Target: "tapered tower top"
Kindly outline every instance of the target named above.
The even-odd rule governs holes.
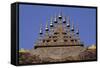
[[[72,31],[74,31],[74,23],[72,22],[71,32]]]
[[[77,26],[76,30],[76,34],[79,35],[79,30]]]
[[[45,29],[45,31],[49,31],[48,24],[47,22]]]
[[[54,19],[54,23],[57,23],[57,15],[55,15]]]
[[[67,20],[67,27],[70,27],[70,17],[68,15]]]
[[[58,16],[59,19],[62,19],[62,12],[60,12]]]
[[[39,34],[41,34],[39,35],[43,34],[42,25],[41,23],[40,30]]]
[[[64,15],[63,19],[63,23],[66,23],[66,17]]]
[[[54,23],[57,23],[57,16],[55,14],[54,19]]]
[[[51,16],[50,27],[53,27],[53,20]]]

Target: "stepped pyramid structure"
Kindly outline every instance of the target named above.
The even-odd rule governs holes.
[[[70,17],[69,16],[67,17],[63,16],[62,13],[59,13],[59,15],[54,17],[55,18],[51,18],[50,25],[50,27],[47,22],[45,29],[45,33],[43,30],[42,26],[41,24],[39,35],[39,37],[35,44],[34,48],[37,49],[35,48],[48,47],[61,47],[76,46],[83,46],[83,44],[80,40],[79,33],[78,25],[75,29],[74,24],[73,22],[70,22]]]

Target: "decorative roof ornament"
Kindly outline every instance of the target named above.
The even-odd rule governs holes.
[[[67,20],[67,27],[70,27],[70,17],[68,15]]]
[[[47,22],[45,29],[45,31],[49,31],[48,24]]]
[[[42,23],[40,27],[40,32],[38,33],[43,34],[42,27]]]
[[[60,12],[58,17],[60,18],[58,19],[62,19],[62,12]]]
[[[51,27],[53,27],[53,19],[51,17],[50,26]]]
[[[57,16],[55,15],[54,19],[54,23],[57,23]]]
[[[76,30],[76,34],[79,35],[79,30],[77,26]]]
[[[63,17],[63,23],[66,23],[66,17]]]
[[[72,23],[71,31],[74,31],[74,23]]]

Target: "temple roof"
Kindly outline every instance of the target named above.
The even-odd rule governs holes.
[[[42,38],[39,40],[37,41],[39,42],[36,42],[35,46],[56,46],[59,45],[59,46],[63,45],[61,46],[65,45],[63,46],[68,45],[81,45],[81,43],[79,35],[79,31],[78,26],[75,30],[74,26],[75,28],[74,22],[72,22],[71,21],[69,16],[67,16],[67,17],[62,15],[62,13],[61,13],[57,16],[59,17],[54,17],[53,19],[53,17],[49,20],[51,21],[47,23],[45,29],[45,30],[44,34],[42,30],[42,28],[41,26],[40,33],[42,33],[43,33]],[[55,23],[56,20],[57,23]],[[49,23],[50,25],[51,26],[48,25]],[[52,28],[48,28],[51,27],[52,26]],[[71,26],[71,22],[72,24]],[[63,24],[64,23],[66,24]]]

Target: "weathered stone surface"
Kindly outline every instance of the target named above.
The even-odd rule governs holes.
[[[80,53],[80,55],[79,55],[81,60],[96,60],[96,49],[89,49],[85,50],[85,51]]]
[[[80,46],[68,46],[66,47],[46,47],[38,48],[26,51],[22,52],[24,51],[19,51],[19,61],[20,59],[19,63],[22,64],[34,63],[33,64],[37,63],[41,63],[56,62],[64,62],[75,61],[79,61],[86,60],[84,61],[89,60],[96,60],[97,56],[96,58],[96,49],[90,49]]]
[[[78,56],[79,56],[80,53],[85,51],[87,49],[81,46],[70,46],[68,47],[51,47],[41,48],[33,49],[29,52],[33,55],[38,55],[41,60],[41,61],[46,62],[57,62],[66,61],[70,61],[79,60]]]

